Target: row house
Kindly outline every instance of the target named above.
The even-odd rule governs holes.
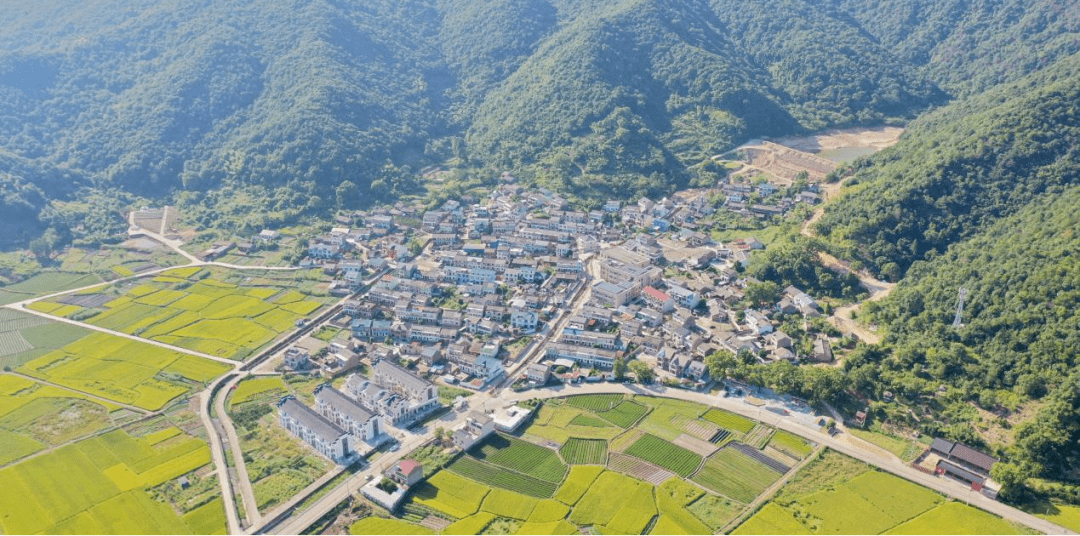
[[[601,332],[592,332],[588,331],[568,333],[564,331],[560,339],[560,342],[582,346],[612,350],[622,349],[622,343],[620,342],[618,334]]]
[[[591,348],[562,343],[549,343],[545,350],[545,355],[550,359],[569,359],[583,366],[609,369],[613,367],[615,359],[619,357],[619,352],[597,348]]]
[[[352,442],[353,438],[347,431],[300,402],[293,396],[282,398],[276,405],[281,425],[286,429],[310,445],[318,452],[340,465],[346,465],[354,454]]]
[[[380,417],[373,411],[365,407],[355,400],[348,397],[327,383],[316,388],[314,394],[317,411],[326,418],[348,432],[355,438],[372,445],[378,442],[379,436],[385,433]]]

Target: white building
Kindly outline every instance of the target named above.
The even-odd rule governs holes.
[[[348,464],[353,455],[353,439],[350,433],[301,403],[290,395],[277,403],[278,412],[282,426],[306,442],[321,454],[342,465]]]
[[[452,435],[453,444],[463,450],[468,450],[496,431],[495,430],[493,418],[474,411],[469,414],[464,422],[455,429]]]
[[[363,441],[373,448],[386,438],[385,429],[381,417],[355,400],[348,397],[328,384],[323,384],[314,391],[317,411],[329,420],[350,433],[354,438]]]

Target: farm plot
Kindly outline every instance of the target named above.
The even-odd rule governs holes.
[[[577,503],[570,515],[569,520],[579,525],[608,525],[623,506],[632,500],[640,487],[644,487],[651,492],[652,486],[648,484],[614,472],[607,471],[601,474],[589,488],[585,494]]]
[[[746,503],[751,501],[781,476],[780,472],[734,448],[727,446],[709,458],[702,469],[691,479],[706,488],[735,500]]]
[[[734,530],[731,534],[740,535],[779,534],[800,535],[808,535],[812,534],[807,526],[794,517],[791,513],[774,503],[770,503],[765,506],[752,517]]]
[[[501,489],[494,489],[489,492],[481,505],[481,510],[497,516],[521,520],[527,520],[538,503],[537,498]]]
[[[576,407],[596,412],[603,411],[608,411],[623,400],[624,396],[620,394],[595,394],[591,395],[577,395],[566,397],[565,402],[570,405]]]
[[[696,517],[688,508],[693,504],[711,496],[706,496],[699,488],[680,479],[670,479],[656,489],[656,493],[659,517],[651,532],[653,534],[709,534],[713,532]]]
[[[425,481],[413,494],[411,500],[419,504],[438,510],[455,517],[463,519],[478,512],[484,499],[492,489],[449,471],[440,471]]]
[[[559,459],[555,451],[518,439],[500,434],[493,434],[480,445],[471,450],[470,454],[476,458],[507,469],[553,483],[561,482],[566,473],[567,467]]]
[[[575,466],[570,469],[569,474],[556,493],[554,499],[566,505],[572,506],[577,503],[586,492],[600,474],[604,472],[603,467],[591,466]]]
[[[357,535],[370,535],[374,534],[391,535],[434,535],[435,531],[422,526],[395,519],[370,516],[362,519],[350,526],[349,530],[350,534]]]
[[[246,379],[238,383],[230,398],[230,404],[241,404],[265,393],[271,393],[285,390],[285,385],[282,379],[278,376],[269,376],[271,377],[253,378]]]
[[[755,427],[756,423],[751,420],[741,416],[721,410],[713,408],[705,413],[702,418],[724,428],[743,434],[749,433]]]
[[[208,527],[203,519],[197,528],[189,525],[168,505],[154,501],[144,490],[205,466],[210,460],[209,450],[204,442],[189,436],[175,437],[162,447],[156,447],[144,439],[131,437],[121,429],[62,447],[57,450],[0,470],[0,478],[5,484],[0,490],[0,526],[6,534],[31,533],[62,533],[66,531],[101,533],[182,533],[220,531],[225,528]]]
[[[0,312],[0,367],[9,367],[13,369],[33,359],[71,343],[91,333],[85,329],[67,324],[56,323],[38,316],[5,309]]]
[[[908,534],[914,535],[923,534],[981,534],[985,535],[994,534],[1018,534],[1023,532],[1020,528],[1001,518],[965,504],[957,502],[949,502],[940,505],[909,521],[888,530],[885,534],[903,535]]]
[[[810,454],[813,450],[813,446],[807,441],[800,437],[785,431],[777,430],[767,445],[799,459],[803,458]]]
[[[836,534],[859,533],[880,533],[926,512],[942,501],[941,497],[932,491],[895,476],[875,471],[870,471],[851,479],[833,489],[826,489],[802,498],[798,502],[800,509],[820,520],[813,532]]]
[[[637,424],[637,428],[666,440],[672,440],[685,432],[684,427],[687,422],[695,420],[706,410],[705,406],[691,402],[669,399],[662,399],[640,396],[636,396],[634,400],[651,407],[651,411]]]
[[[596,413],[604,419],[614,424],[623,428],[629,428],[648,412],[648,408],[631,401],[622,401],[609,410]]]
[[[226,372],[229,367],[223,364],[183,354],[151,345],[101,333],[94,333],[26,363],[17,370],[27,375],[122,403],[130,404],[149,410],[158,410],[177,397],[191,391],[194,386],[173,377],[191,375],[188,379],[200,383]]]
[[[466,456],[453,463],[448,469],[453,472],[481,483],[540,498],[548,498],[552,496],[557,488],[557,484],[513,471]]]
[[[652,435],[646,434],[633,443],[624,453],[644,460],[671,471],[684,477],[688,477],[695,472],[702,462],[702,457],[698,454]]]
[[[696,453],[702,456],[706,457],[712,454],[718,450],[717,445],[708,441],[703,440],[688,434],[682,434],[672,442],[676,445]]]
[[[566,463],[576,465],[591,464],[602,465],[606,463],[607,457],[607,442],[603,440],[593,439],[571,438],[560,448],[559,452]]]
[[[563,443],[572,437],[599,439],[611,439],[624,431],[589,412],[566,404],[544,404],[522,432],[524,436],[537,442],[550,441],[559,444]]]
[[[677,475],[638,458],[615,453],[611,453],[609,459],[608,467],[612,470],[632,476],[637,479],[657,485]]]
[[[272,286],[248,286],[253,278],[238,278],[225,271],[186,270],[178,269],[137,285],[118,285],[104,288],[92,295],[65,296],[34,304],[47,308],[66,302],[64,309],[47,310],[50,314],[66,316],[87,316],[86,321],[95,325],[226,358],[242,359],[293,327],[296,320],[317,310],[329,299],[322,295],[310,296],[297,292],[298,298],[280,302],[282,287],[299,285],[295,280],[258,280]],[[242,284],[230,283],[235,278]]]

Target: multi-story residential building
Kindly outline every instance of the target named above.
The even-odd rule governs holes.
[[[276,405],[282,426],[312,446],[316,451],[339,464],[346,464],[352,458],[354,451],[352,443],[353,439],[350,433],[300,402],[295,397],[289,396],[280,400]]]
[[[591,300],[601,305],[622,306],[629,302],[635,295],[634,286],[628,282],[617,284],[606,281],[597,281],[592,287]]]
[[[558,359],[563,358],[572,360],[583,366],[593,366],[601,368],[609,369],[613,367],[614,361],[620,354],[616,351],[597,348],[585,347],[562,343],[551,343],[546,346],[545,354],[550,359]]]
[[[381,419],[374,411],[367,408],[355,400],[348,397],[328,384],[323,384],[314,391],[316,409],[321,415],[348,432],[355,438],[374,446],[377,442],[380,436],[385,435],[384,425],[381,424]]]
[[[429,382],[387,359],[381,359],[372,368],[372,378],[369,380],[357,374],[350,375],[346,381],[345,390],[348,395],[366,406],[375,410],[396,426],[405,427],[440,406],[436,387]]]
[[[495,431],[493,418],[474,411],[469,414],[464,422],[455,429],[452,435],[452,442],[459,448],[463,450],[468,450],[485,439]]]

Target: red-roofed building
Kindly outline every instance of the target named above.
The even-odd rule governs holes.
[[[669,312],[674,309],[675,303],[674,299],[667,294],[651,286],[647,286],[643,290],[641,295],[644,301],[650,306],[664,312]]]
[[[393,466],[387,471],[386,476],[397,483],[406,487],[410,487],[420,482],[424,477],[422,464],[414,460],[402,460]]]

